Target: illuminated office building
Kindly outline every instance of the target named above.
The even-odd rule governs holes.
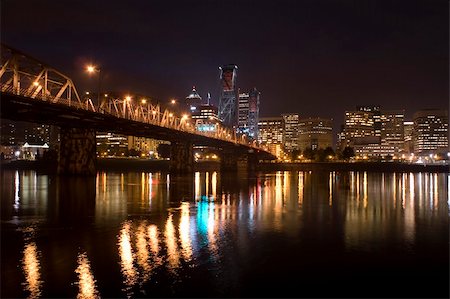
[[[413,117],[414,125],[413,137],[414,147],[414,153],[417,155],[440,154],[445,154],[449,151],[448,134],[448,110],[422,110],[415,113]]]
[[[199,107],[203,104],[201,96],[200,96],[196,90],[195,86],[194,86],[190,94],[186,97],[185,102],[186,105],[189,111],[192,113],[196,111],[198,107]]]
[[[398,154],[403,152],[404,146],[404,110],[385,111],[383,110],[381,114],[381,122],[382,126],[381,131],[381,145],[386,146],[390,146],[394,147],[394,154]]]
[[[219,125],[221,123],[218,117],[218,109],[215,105],[205,104],[207,105],[202,105],[198,107],[194,112],[193,110],[191,117],[197,131],[204,132],[216,132]]]
[[[409,154],[414,153],[413,135],[414,127],[414,122],[412,121],[404,121],[403,125],[404,131],[404,145],[403,150],[405,154]]]
[[[343,139],[340,144],[340,148],[341,152],[345,147],[352,147],[356,144],[368,144],[379,143],[379,137],[375,136],[374,121],[374,112],[372,111],[356,110],[358,111],[345,111],[345,122],[343,134]]]
[[[128,136],[124,135],[107,132],[97,132],[96,137],[97,148],[97,152],[98,156],[125,156],[128,152],[129,143],[128,142]]]
[[[284,150],[287,152],[291,152],[299,149],[298,139],[299,133],[299,114],[295,113],[288,114],[282,114],[283,124],[283,140]]]
[[[270,151],[274,153],[278,156],[281,156],[282,152],[283,144],[283,117],[265,117],[259,119],[258,125],[259,131],[258,137],[258,141],[262,146],[266,146]]]
[[[260,92],[255,88],[249,93],[239,93],[238,108],[238,133],[244,134],[248,137],[257,140],[258,130],[259,106],[260,102]]]
[[[332,127],[332,119],[316,118],[305,118],[299,120],[299,135],[298,140],[299,148],[302,152],[307,148],[316,149],[323,148],[332,147],[333,138]]]

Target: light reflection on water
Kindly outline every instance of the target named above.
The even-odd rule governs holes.
[[[78,266],[75,271],[78,275],[78,281],[79,291],[77,297],[79,299],[99,298],[100,297],[98,293],[96,285],[96,281],[92,273],[90,263],[86,253],[81,253],[83,254],[79,254],[77,261],[78,262]]]
[[[175,233],[175,229],[173,223],[173,214],[169,214],[165,227],[165,230],[164,235],[166,244],[168,265],[169,269],[173,271],[177,268],[178,268],[180,261],[180,257],[178,247],[178,245]]]
[[[22,265],[23,273],[25,277],[25,282],[21,284],[23,284],[25,289],[28,293],[28,298],[39,298],[41,295],[41,291],[43,283],[41,276],[41,265],[39,261],[40,257],[40,253],[38,250],[36,242],[33,241],[34,229],[32,226],[24,230],[25,235],[26,233],[25,242],[25,246],[23,252]]]
[[[344,250],[378,253],[391,246],[403,247],[412,252],[423,236],[436,242],[448,222],[449,186],[449,174],[421,173],[320,172],[279,172],[244,180],[224,178],[217,172],[196,172],[189,178],[178,178],[159,173],[99,173],[96,179],[95,204],[92,216],[81,214],[85,209],[65,210],[73,199],[79,203],[90,199],[74,197],[62,206],[51,197],[62,188],[56,181],[33,174],[17,172],[11,174],[9,199],[2,199],[2,219],[29,219],[47,217],[48,222],[56,225],[68,215],[75,219],[71,226],[76,228],[82,218],[87,227],[80,229],[80,239],[85,235],[92,235],[89,246],[94,247],[103,240],[105,232],[114,232],[115,242],[108,247],[119,260],[123,295],[130,297],[137,295],[137,288],[141,291],[160,282],[162,273],[169,273],[172,279],[183,280],[182,271],[211,266],[222,274],[237,268],[235,264],[228,265],[229,256],[242,255],[249,260],[261,250],[267,250],[266,245],[253,244],[254,236],[265,239],[267,234],[275,234],[308,247],[303,238],[325,243],[330,238],[342,243]],[[41,296],[44,287],[51,288],[51,277],[43,281],[41,256],[48,255],[52,245],[37,245],[36,239],[44,229],[37,225],[32,238],[27,238],[22,248],[23,252],[21,274],[25,279],[24,287],[28,297],[36,298]],[[93,251],[88,258],[86,252],[72,257],[78,266],[74,269],[59,269],[78,273],[78,298],[96,297],[104,293],[94,278],[91,265],[103,253]],[[66,188],[84,188],[75,184]],[[20,293],[10,295],[19,298]]]
[[[119,253],[121,261],[121,269],[124,279],[125,288],[124,290],[129,298],[132,294],[131,289],[137,281],[137,272],[134,265],[134,254],[132,249],[131,240],[131,236],[130,232],[131,224],[130,222],[125,222],[120,232],[119,241],[118,246],[119,244]]]
[[[142,221],[139,225],[136,234],[136,249],[137,263],[141,269],[142,277],[142,283],[146,282],[150,278],[152,267],[149,261],[150,256],[148,248],[149,244],[147,238],[147,229],[146,222]]]
[[[181,217],[179,225],[179,232],[182,250],[182,254],[185,260],[185,261],[189,262],[191,260],[192,256],[192,249],[190,235],[190,224],[189,207],[189,203],[185,202],[181,203]]]

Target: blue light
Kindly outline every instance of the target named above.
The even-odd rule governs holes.
[[[200,125],[197,125],[196,127],[198,131],[205,132],[212,132],[216,130],[216,129],[215,125],[211,124],[204,124]]]
[[[206,235],[208,230],[208,219],[209,213],[208,209],[209,203],[205,201],[199,201],[197,204],[197,226],[198,230],[201,235]]]

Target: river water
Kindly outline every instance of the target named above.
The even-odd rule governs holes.
[[[100,172],[94,178],[66,178],[42,175],[32,171],[2,171],[1,176],[1,297],[69,297],[88,298],[97,297],[398,297],[449,297],[449,175],[434,173],[308,172],[285,172],[261,173],[251,177],[225,176],[215,172],[198,172],[190,176],[176,177],[163,173],[124,173]]]

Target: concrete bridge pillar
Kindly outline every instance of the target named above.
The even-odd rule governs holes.
[[[95,129],[66,128],[62,127],[60,131],[60,144],[58,160],[58,174],[73,175],[79,175],[92,176],[96,175],[96,138]]]
[[[171,142],[171,149],[170,168],[170,172],[177,174],[189,173],[193,172],[193,165],[194,161],[193,152],[193,144],[190,142]]]
[[[250,173],[254,172],[256,168],[256,165],[258,162],[256,155],[253,153],[242,153],[238,154],[232,151],[228,150],[223,150],[221,158],[221,171],[245,172]]]
[[[237,164],[237,168],[238,172],[254,173],[256,169],[256,165],[258,162],[256,155],[253,153],[246,153],[248,154],[243,154],[238,157]]]
[[[220,164],[220,168],[221,172],[233,172],[237,171],[238,167],[238,156],[234,151],[227,149],[223,149],[222,151]]]

